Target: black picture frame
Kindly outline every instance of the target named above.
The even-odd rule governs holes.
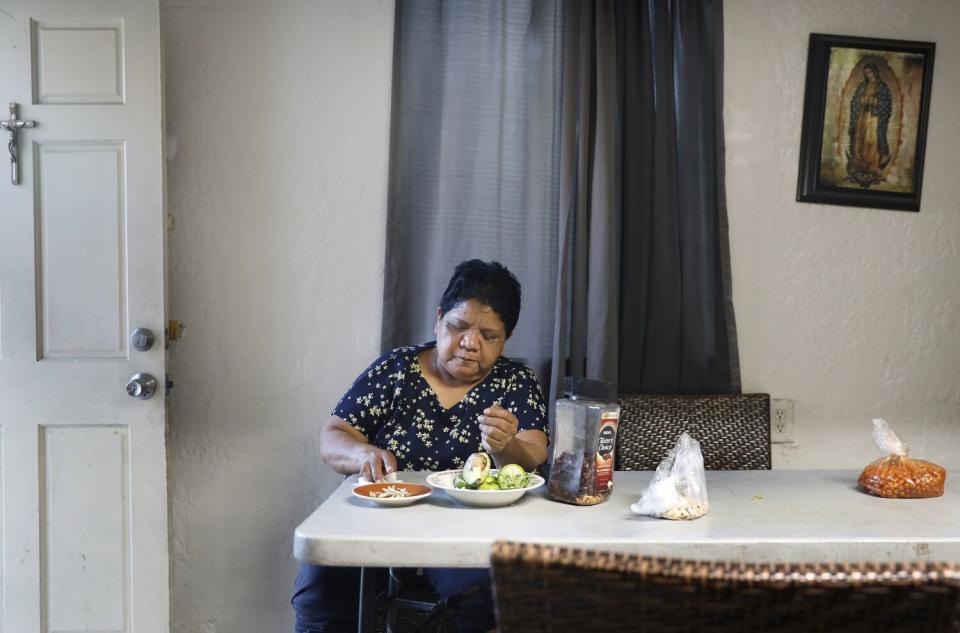
[[[802,125],[797,201],[803,202],[911,211],[919,211],[935,48],[935,43],[858,37],[815,33],[810,35]]]

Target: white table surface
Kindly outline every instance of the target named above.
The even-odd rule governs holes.
[[[584,507],[550,501],[545,486],[525,496],[514,505],[501,508],[474,508],[461,505],[436,488],[428,498],[406,507],[382,507],[354,497],[351,492],[355,477],[348,478],[295,530],[294,555],[301,561],[326,565],[421,567],[488,567],[491,543],[503,539],[686,558],[755,561],[809,561],[960,560],[960,475],[948,471],[945,496],[931,499],[890,500],[866,495],[855,486],[859,471],[775,470],[767,471],[708,471],[709,512],[695,521],[671,521],[634,515],[630,509],[652,476],[652,472],[615,472],[613,494],[605,503]],[[402,472],[402,481],[423,483],[428,472]]]

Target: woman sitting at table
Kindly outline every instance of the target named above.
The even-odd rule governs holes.
[[[512,333],[519,317],[521,293],[517,278],[499,263],[471,260],[458,265],[437,307],[436,341],[391,351],[378,358],[356,379],[321,429],[320,452],[324,462],[342,474],[359,473],[373,482],[399,470],[440,470],[461,468],[467,456],[482,449],[490,454],[498,467],[513,462],[531,472],[547,459],[546,410],[537,378],[527,366],[501,355],[506,341]],[[296,633],[357,630],[359,569],[301,564],[292,601],[297,616]],[[472,569],[426,569],[423,573],[444,600],[482,581],[487,587],[459,604],[456,618],[459,632],[486,631],[494,626],[488,571]]]

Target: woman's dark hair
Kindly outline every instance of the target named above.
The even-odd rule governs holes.
[[[477,259],[462,262],[457,266],[442,296],[439,307],[441,317],[462,302],[472,299],[493,309],[504,323],[506,338],[510,337],[519,317],[521,302],[521,286],[516,277],[505,267],[497,262],[487,262]]]

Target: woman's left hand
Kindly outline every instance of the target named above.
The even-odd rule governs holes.
[[[488,451],[495,454],[502,452],[507,445],[511,442],[518,432],[518,421],[515,415],[506,409],[498,405],[494,405],[484,410],[484,415],[479,416],[478,420],[481,428],[481,444]]]

